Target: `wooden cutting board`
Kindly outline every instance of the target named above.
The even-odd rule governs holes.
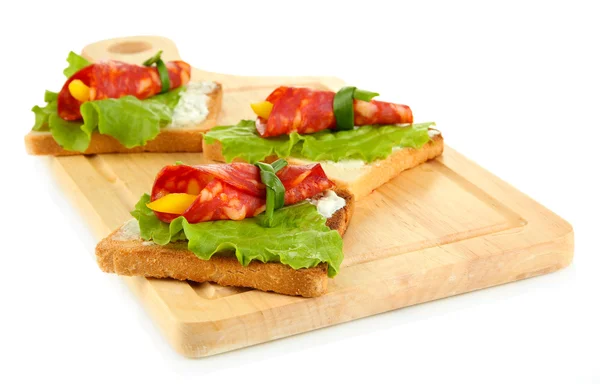
[[[211,355],[415,304],[556,271],[571,263],[573,252],[573,231],[569,224],[542,206],[447,146],[443,156],[404,173],[359,202],[344,241],[345,258],[340,274],[329,282],[329,292],[322,297],[309,299],[215,285],[135,277],[123,278],[138,296],[174,348],[184,356],[197,357]],[[65,191],[70,195],[98,240],[130,218],[129,214],[140,195],[150,190],[154,177],[159,169],[178,160],[193,164],[208,162],[199,154],[148,154],[81,156],[55,158],[51,160],[52,167]],[[263,99],[278,85],[287,84],[336,89],[343,85],[342,80],[326,77],[242,77],[194,70],[191,78],[215,80],[223,83],[224,95],[220,124],[234,123],[243,118],[253,118],[248,102]],[[132,37],[98,42],[84,48],[83,55],[92,61],[107,58],[139,63],[159,49],[164,50],[163,59],[172,60],[181,58],[173,42],[162,37]]]

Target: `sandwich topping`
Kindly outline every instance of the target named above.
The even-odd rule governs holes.
[[[116,61],[102,61],[93,64],[71,51],[67,59],[69,66],[63,71],[67,79],[59,93],[47,91],[44,98],[46,105],[31,108],[35,115],[34,131],[49,131],[57,143],[64,149],[81,152],[85,151],[90,143],[92,134],[96,132],[113,137],[126,148],[131,148],[144,145],[158,135],[162,128],[197,123],[205,119],[208,112],[206,106],[207,94],[214,90],[214,83],[194,85],[189,96],[186,88],[190,80],[191,68],[188,63],[181,61],[163,62],[160,58],[160,52],[142,65],[137,65]],[[200,107],[195,115],[189,112],[191,107]],[[181,96],[186,95],[183,103],[179,103]]]
[[[261,171],[257,166],[245,163],[232,163],[230,164],[211,164],[192,166],[182,164],[165,166],[158,174],[153,185],[149,207],[160,221],[169,223],[182,215],[190,224],[218,220],[241,220],[258,215],[267,209],[267,188],[261,177]],[[333,184],[327,177],[319,163],[301,166],[286,166],[275,173],[285,190],[283,197],[284,205],[291,205],[310,198],[331,188]]]
[[[420,148],[432,139],[427,131],[436,124],[430,122],[405,125],[369,125],[351,130],[325,130],[311,134],[300,134],[296,132],[286,135],[270,138],[261,138],[255,126],[255,121],[249,120],[242,120],[237,125],[215,127],[205,134],[204,139],[209,145],[219,141],[221,145],[222,153],[226,161],[230,162],[237,158],[253,163],[271,156],[282,158],[290,157],[313,161],[330,161],[334,162],[359,160],[368,163],[387,158],[391,154],[394,147],[411,148]]]
[[[141,100],[145,99],[163,92],[163,82],[159,73],[158,67],[136,65],[110,60],[89,64],[75,73],[66,81],[58,95],[57,109],[59,117],[67,121],[80,120],[82,116],[80,108],[83,103],[89,101],[109,99],[116,99],[126,96],[133,96]],[[188,63],[181,61],[173,61],[165,64],[167,73],[166,81],[168,85],[166,91],[177,88],[188,83],[190,79],[191,68]]]
[[[184,128],[198,124],[205,120],[210,112],[208,106],[209,96],[217,87],[217,83],[210,81],[189,82],[185,90],[180,95],[179,101],[173,110],[172,121],[168,128]]]
[[[257,116],[256,120],[243,120],[235,125],[215,127],[203,137],[207,144],[220,143],[222,156],[229,162],[236,158],[252,163],[263,160],[271,156],[322,162],[362,161],[367,164],[385,159],[399,148],[411,148],[418,149],[433,139],[427,131],[436,124],[431,122],[421,123],[414,123],[411,108],[405,105],[373,100],[379,94],[351,87],[345,87],[336,92],[282,86],[276,89],[263,101],[250,105]]]
[[[340,197],[332,190],[327,190],[323,195],[310,199],[310,203],[316,206],[319,214],[324,217],[328,219],[332,217],[334,213],[346,206],[346,200]]]
[[[287,166],[284,161],[261,167],[245,163],[192,165],[177,164],[164,167],[157,175],[150,195],[144,194],[130,214],[136,218],[141,238],[163,246],[184,241],[188,249],[201,259],[208,260],[216,253],[230,252],[244,267],[254,260],[264,262],[278,262],[296,269],[314,267],[323,263],[328,263],[328,277],[336,275],[343,260],[342,241],[340,234],[326,225],[326,217],[337,207],[341,207],[341,198],[329,191],[333,186],[319,164],[300,166]],[[283,207],[274,209],[268,216],[269,205],[280,198],[278,194],[280,190],[273,178],[277,179],[283,188]]]
[[[412,110],[406,105],[370,100],[376,94],[358,90],[353,87],[345,87],[337,94],[331,91],[322,91],[305,88],[298,88],[282,86],[272,92],[264,102],[252,105],[253,110],[257,113],[256,128],[262,138],[294,133],[309,134],[328,129],[350,129],[354,126],[375,125],[408,124],[413,122]]]

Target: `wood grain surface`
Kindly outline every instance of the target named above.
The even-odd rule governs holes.
[[[447,146],[443,156],[402,174],[357,203],[355,214],[344,240],[345,259],[340,274],[330,281],[328,293],[320,298],[308,299],[244,289],[222,287],[209,283],[200,284],[137,277],[123,278],[136,293],[173,347],[184,356],[201,357],[272,340],[415,304],[556,271],[571,263],[573,252],[573,233],[570,225],[550,211]],[[64,190],[78,207],[84,220],[99,240],[130,217],[129,213],[142,193],[149,192],[158,169],[179,160],[193,165],[206,162],[201,153],[74,156],[50,159],[51,166]],[[252,117],[249,102],[263,99],[277,86],[283,84],[300,85],[337,90],[344,82],[334,78],[289,77],[242,77],[206,72],[194,68],[192,78],[220,81],[224,86],[223,107],[218,123],[225,124]],[[99,42],[83,48],[83,56],[92,60],[107,58],[139,63],[160,48],[164,51],[163,57],[168,60],[179,59],[177,48],[170,40],[159,37],[130,37]]]

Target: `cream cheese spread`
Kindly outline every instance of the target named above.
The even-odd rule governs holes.
[[[171,124],[166,128],[173,129],[179,129],[200,124],[205,120],[209,113],[208,105],[209,97],[208,95],[216,89],[217,84],[209,81],[204,81],[200,82],[191,82],[186,86],[186,90],[181,93],[179,101],[174,109]]]
[[[332,217],[335,212],[344,207],[345,207],[346,203],[345,199],[341,198],[332,190],[328,190],[320,197],[316,199],[310,199],[310,203],[316,206],[319,214],[328,219]]]

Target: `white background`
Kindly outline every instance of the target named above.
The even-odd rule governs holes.
[[[204,380],[248,382],[383,381],[422,382],[600,382],[599,245],[599,159],[597,154],[600,104],[599,19],[592,2],[459,2],[406,4],[376,1],[330,3],[325,1],[264,2],[248,1],[236,5],[223,1],[179,3],[172,1],[133,3],[98,0],[92,3],[47,1],[40,5],[15,2],[1,5],[1,89],[2,139],[0,189],[2,247],[0,253],[2,305],[0,323],[1,383],[59,380],[63,382],[118,381],[126,379],[169,382],[210,374]],[[167,36],[176,41],[183,58],[199,69],[244,75],[334,75],[362,88],[381,92],[381,99],[410,104],[417,121],[435,120],[450,145],[567,219],[575,227],[575,257],[572,266],[553,274],[408,308],[198,361],[182,358],[170,348],[140,304],[118,277],[99,272],[93,254],[95,243],[70,204],[47,174],[47,160],[26,156],[22,139],[34,121],[29,108],[42,101],[44,89],[58,90],[64,81],[62,71],[68,50],[80,51],[86,44],[107,38],[142,34]]]

